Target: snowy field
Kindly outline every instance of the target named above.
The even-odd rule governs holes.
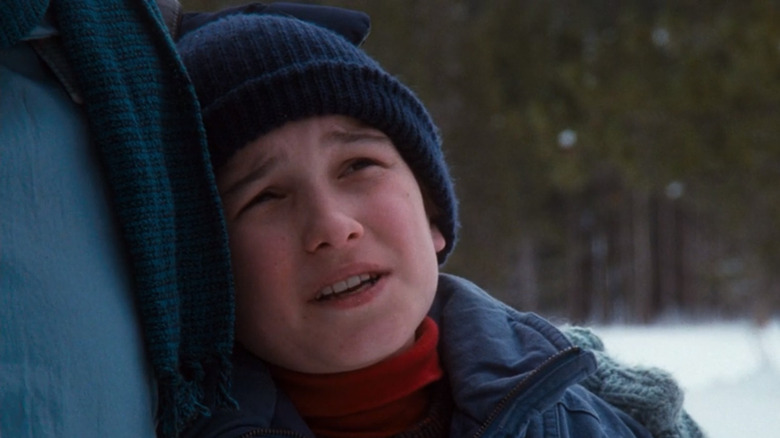
[[[709,324],[675,324],[644,327],[622,326],[610,326],[593,328],[602,338],[609,353],[625,363],[657,366],[672,372],[686,391],[686,408],[705,430],[709,438],[745,437],[754,438],[780,438],[780,320],[776,320],[760,330],[746,322],[716,322]]]

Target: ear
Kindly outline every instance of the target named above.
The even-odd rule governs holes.
[[[436,253],[438,253],[445,248],[446,244],[446,240],[436,224],[431,220],[430,226],[431,236],[433,245]]]
[[[435,219],[439,215],[439,210],[436,204],[432,200],[428,192],[427,187],[422,184],[417,179],[418,186],[420,189],[423,201],[423,205],[430,224],[430,229],[433,245],[437,254],[446,247],[446,240],[436,224]]]

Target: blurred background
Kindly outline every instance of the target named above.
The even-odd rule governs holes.
[[[644,0],[546,1],[496,0],[358,1],[336,0],[318,3],[363,10],[371,15],[373,31],[363,47],[420,95],[440,127],[461,204],[462,236],[444,270],[468,277],[515,307],[575,322],[603,324],[738,319],[764,326],[780,311],[780,3],[757,0],[711,2]],[[243,1],[182,0],[185,10],[214,10]]]

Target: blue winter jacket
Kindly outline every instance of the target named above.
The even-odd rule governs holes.
[[[586,377],[596,375],[597,361],[593,353],[572,344],[562,332],[537,315],[519,312],[494,299],[470,282],[450,275],[442,275],[430,316],[438,323],[440,331],[440,358],[451,388],[454,407],[450,430],[450,437],[652,437],[651,433],[635,419],[588,390],[580,384]],[[236,357],[233,385],[233,394],[242,407],[236,412],[222,411],[193,425],[187,436],[208,437],[232,437],[245,436],[268,437],[314,437],[291,403],[277,388],[262,361],[240,351]],[[699,436],[674,434],[658,434],[666,436]]]

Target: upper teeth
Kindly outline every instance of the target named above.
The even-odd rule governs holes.
[[[332,285],[326,287],[321,290],[319,294],[320,298],[326,297],[335,293],[336,294],[341,293],[362,283],[371,279],[371,275],[367,274],[358,275],[352,276],[342,281],[340,281]]]

